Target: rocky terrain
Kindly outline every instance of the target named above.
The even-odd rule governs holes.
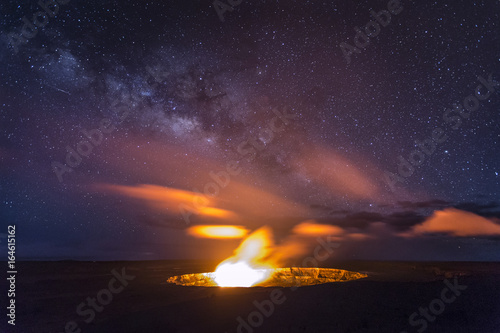
[[[16,284],[16,327],[9,327],[4,320],[0,325],[0,332],[45,333],[78,332],[70,327],[77,327],[82,333],[185,332],[236,332],[240,333],[259,332],[309,332],[313,333],[332,332],[416,332],[425,326],[425,332],[467,332],[498,333],[500,325],[500,263],[458,262],[441,263],[352,261],[328,263],[327,267],[368,274],[365,278],[339,283],[327,283],[297,288],[281,287],[267,288],[263,287],[241,288],[188,287],[167,283],[168,278],[179,275],[213,271],[218,263],[193,261],[148,261],[144,262],[19,262],[19,278]],[[438,315],[428,314],[432,320],[427,320],[418,313],[420,308],[436,307],[444,289],[457,284],[456,291],[443,293],[451,303],[444,302],[444,308]],[[77,312],[78,305],[87,304],[89,298],[107,303],[94,311],[94,318]],[[112,283],[116,278],[112,270],[128,277],[127,285],[120,290],[120,282]],[[110,289],[117,291],[107,300],[105,293]],[[336,279],[341,279],[346,274],[336,270]],[[0,297],[0,306],[5,309],[5,297]],[[307,277],[311,271],[301,269],[302,276]],[[323,278],[323,271],[319,270],[315,278]],[[417,313],[412,324],[409,317]],[[289,276],[285,269],[283,277]]]

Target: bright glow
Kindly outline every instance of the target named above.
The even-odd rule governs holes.
[[[212,217],[225,218],[235,218],[236,214],[232,212],[227,210],[214,207],[200,207],[197,211],[198,214]]]
[[[309,220],[297,225],[293,228],[293,232],[297,234],[308,236],[313,236],[334,235],[338,235],[343,234],[343,229],[339,227],[331,225],[317,224],[314,220]]]
[[[270,277],[272,267],[267,261],[272,244],[272,234],[269,228],[264,227],[257,230],[247,237],[239,246],[235,251],[234,256],[230,257],[219,264],[214,273],[214,279],[217,284],[222,287],[249,287],[264,281]]]
[[[214,279],[217,285],[225,287],[250,287],[258,283],[263,281],[269,277],[271,270],[265,269],[254,269],[244,262],[238,262],[233,264],[227,263],[220,265],[216,270],[214,275]]]
[[[194,226],[187,229],[187,233],[192,236],[200,238],[227,238],[225,239],[234,238],[243,238],[247,233],[247,229],[240,226],[235,226],[213,225],[197,225],[199,226]]]
[[[500,235],[500,226],[498,223],[500,220],[495,218],[486,218],[473,213],[453,208],[447,208],[443,210],[437,210],[424,222],[415,226],[412,233],[409,235],[417,235],[427,233],[442,233],[449,234],[454,236],[463,237],[480,236],[485,235],[496,236]]]

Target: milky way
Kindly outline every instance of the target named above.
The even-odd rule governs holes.
[[[264,1],[242,2],[232,6],[205,1],[176,1],[172,3],[60,1],[57,7],[34,1],[4,1],[0,6],[1,111],[0,144],[1,233],[6,233],[7,225],[17,224],[19,256],[26,258],[128,259],[209,258],[235,247],[229,240],[212,250],[213,240],[191,239],[183,229],[195,224],[234,224],[254,228],[268,224],[276,230],[277,238],[285,237],[296,224],[308,220],[342,227],[346,236],[339,255],[351,258],[500,260],[499,224],[500,138],[500,82],[499,1],[440,1],[420,3],[404,1]],[[485,224],[482,232],[440,228],[449,217]]]

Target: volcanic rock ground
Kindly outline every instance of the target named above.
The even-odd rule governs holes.
[[[5,318],[1,319],[0,332],[45,333],[65,332],[66,322],[75,321],[82,332],[96,333],[133,332],[149,333],[164,332],[237,332],[237,317],[245,319],[256,309],[254,302],[269,300],[274,288],[236,288],[186,287],[165,283],[168,277],[182,274],[212,271],[217,263],[192,261],[151,261],[147,262],[19,262],[16,290],[16,326],[7,325]],[[330,262],[327,267],[344,269],[368,274],[367,279],[302,287],[295,290],[281,287],[283,304],[276,304],[270,317],[263,316],[263,322],[259,327],[251,328],[252,332],[415,332],[422,326],[412,327],[409,323],[409,316],[421,307],[427,307],[434,299],[439,298],[447,279],[452,282],[456,276],[458,284],[468,286],[453,302],[446,305],[444,311],[429,323],[425,332],[467,332],[500,333],[500,263],[426,263],[404,262]],[[95,297],[100,290],[107,288],[114,269],[120,271],[126,266],[126,273],[135,277],[123,291],[115,295],[110,303],[88,324],[76,312],[76,307],[88,297]],[[5,310],[7,297],[2,297],[0,307]],[[243,328],[240,332],[249,332]]]

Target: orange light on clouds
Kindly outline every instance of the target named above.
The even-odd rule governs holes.
[[[167,204],[172,203],[176,204],[182,202],[190,203],[194,200],[200,200],[200,205],[204,205],[211,204],[207,198],[199,196],[197,193],[189,191],[155,185],[143,184],[135,186],[112,185],[106,184],[103,188],[132,197],[150,201],[154,201]]]
[[[202,207],[197,210],[198,214],[206,216],[221,218],[236,218],[237,216],[236,214],[231,211],[223,209],[212,207]]]
[[[340,153],[320,146],[316,146],[294,162],[299,172],[305,175],[319,185],[328,189],[334,194],[341,196],[349,195],[353,199],[364,199],[376,202],[381,201],[379,184],[375,180],[380,173],[378,169],[359,157],[354,157],[346,158]]]
[[[338,235],[345,233],[343,229],[337,226],[320,224],[315,223],[312,219],[311,221],[307,221],[299,224],[295,226],[292,230],[295,234],[298,234],[307,236]]]
[[[431,217],[421,224],[414,227],[413,234],[436,233],[444,233],[459,237],[476,236],[495,236],[500,235],[500,225],[494,222],[499,220],[497,219],[490,219],[468,212],[453,208],[448,208],[441,211],[435,211]]]
[[[198,226],[193,226],[187,229],[187,233],[193,237],[204,238],[227,239],[233,239],[242,238],[246,236],[248,230],[243,227],[239,226],[221,225],[196,225]]]

